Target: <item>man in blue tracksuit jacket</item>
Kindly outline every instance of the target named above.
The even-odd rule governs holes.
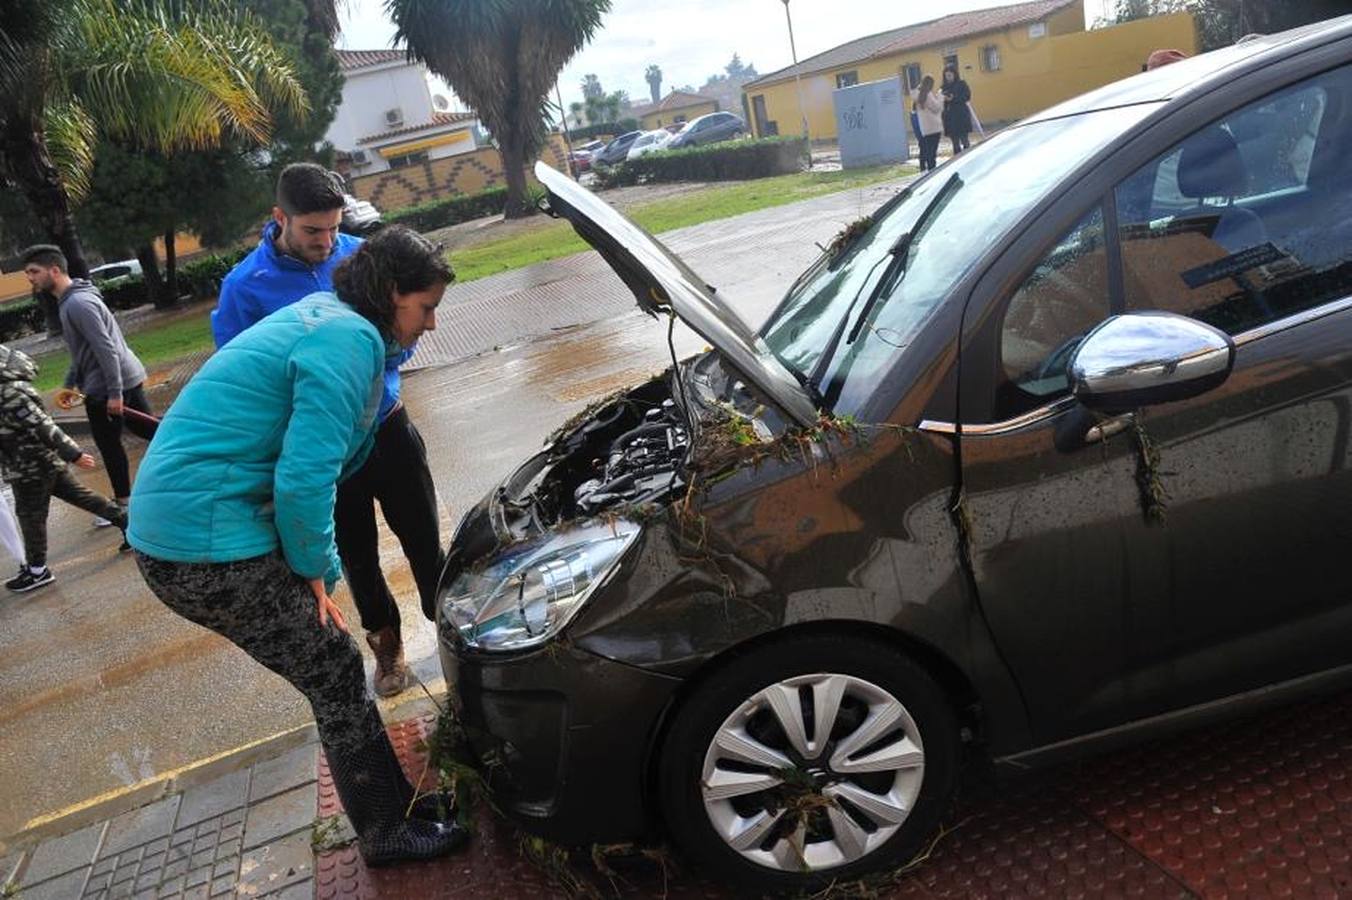
[[[427,462],[424,442],[401,404],[399,366],[413,354],[411,349],[388,360],[383,375],[384,389],[377,415],[378,426],[374,448],[364,466],[339,486],[334,512],[336,545],[370,646],[376,658],[375,691],[380,696],[394,696],[409,686],[410,678],[403,651],[398,607],[381,571],[374,503],[378,500],[386,520],[398,538],[417,584],[424,613],[432,619],[437,581],[444,562],[435,491]],[[211,322],[218,349],[265,316],[312,293],[331,290],[333,269],[362,244],[361,239],[339,233],[345,193],[338,176],[311,162],[288,165],[279,178],[273,220],[265,227],[260,245],[225,277]]]

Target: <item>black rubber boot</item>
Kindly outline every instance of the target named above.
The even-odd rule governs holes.
[[[468,833],[456,823],[404,817],[415,797],[382,727],[374,730],[375,736],[352,752],[325,750],[335,786],[358,838],[358,845],[367,867],[377,867],[397,862],[431,859],[450,853],[467,842]],[[378,714],[372,705],[370,713],[379,722]]]

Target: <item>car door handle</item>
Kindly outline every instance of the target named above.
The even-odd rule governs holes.
[[[1135,413],[1127,413],[1104,420],[1090,427],[1085,433],[1084,440],[1086,444],[1100,443],[1132,426],[1135,419]]]

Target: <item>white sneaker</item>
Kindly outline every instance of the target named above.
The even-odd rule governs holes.
[[[112,527],[113,522],[101,516],[96,516],[93,521],[93,527],[99,528]]]

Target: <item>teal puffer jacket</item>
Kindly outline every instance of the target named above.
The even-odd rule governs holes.
[[[262,319],[213,355],[169,408],[139,468],[130,500],[128,539],[134,548],[157,559],[179,562],[229,562],[266,554],[280,547],[290,568],[305,579],[322,577],[331,588],[341,574],[334,539],[333,512],[337,483],[361,465],[371,448],[384,364],[389,350],[376,327],[330,293],[315,293]]]

